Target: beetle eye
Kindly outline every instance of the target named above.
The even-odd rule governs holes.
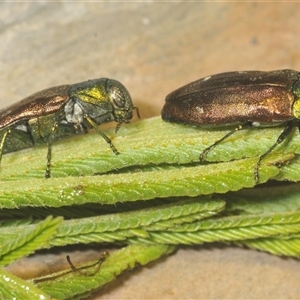
[[[115,86],[111,86],[110,89],[110,95],[113,102],[117,107],[122,108],[125,106],[125,99],[124,95],[119,88]]]

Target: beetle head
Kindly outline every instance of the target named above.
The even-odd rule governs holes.
[[[140,117],[139,114],[138,108],[134,106],[133,105],[130,95],[126,88],[119,82],[115,80],[109,79],[108,79],[106,83],[106,89],[107,95],[112,105],[113,109],[113,113],[115,120],[118,124],[115,131],[117,132],[119,129],[122,123],[128,123],[132,118],[133,114],[132,110],[136,109],[138,117]]]

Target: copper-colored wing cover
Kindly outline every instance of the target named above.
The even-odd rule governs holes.
[[[165,121],[176,122],[199,125],[222,125],[247,122],[274,123],[287,121],[295,118],[293,115],[292,109],[295,97],[291,89],[294,82],[298,80],[298,76],[299,72],[292,70],[280,70],[268,72],[255,71],[237,72],[231,72],[214,75],[193,82],[176,90],[167,96],[165,105],[162,111],[162,116]]]
[[[62,106],[69,98],[68,91],[71,85],[63,85],[61,86],[53,87],[36,93],[10,106],[0,110],[0,130],[22,120],[27,120],[33,118],[50,114],[55,112],[59,110]]]

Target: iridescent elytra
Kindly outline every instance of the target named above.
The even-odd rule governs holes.
[[[65,85],[49,88],[34,94],[6,108],[0,110],[0,161],[3,154],[39,144],[48,143],[47,162],[45,177],[50,178],[51,151],[53,142],[58,139],[79,132],[86,132],[93,127],[105,140],[110,146],[112,150],[115,154],[119,154],[109,137],[98,128],[99,125],[112,121],[117,121],[116,133],[123,122],[127,124],[133,115],[133,110],[137,109],[133,104],[128,91],[121,83],[115,80],[106,78],[101,78],[70,85]],[[17,136],[16,141],[10,142],[11,136]]]
[[[258,170],[262,159],[266,156],[291,133],[293,127],[299,126],[300,112],[300,75],[298,71],[287,69],[282,70],[268,71],[239,71],[222,73],[206,77],[190,83],[174,91],[167,96],[165,104],[162,111],[162,118],[164,121],[210,127],[218,127],[236,125],[237,127],[208,147],[201,152],[200,159],[201,161],[205,160],[206,155],[211,149],[237,131],[249,126],[271,126],[285,124],[285,127],[275,143],[263,154],[259,158],[254,173],[255,182],[259,183],[259,175]]]

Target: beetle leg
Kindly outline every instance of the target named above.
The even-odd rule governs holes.
[[[274,144],[264,153],[260,156],[259,157],[258,161],[254,170],[254,177],[257,185],[258,182],[259,184],[259,169],[261,162],[270,152],[287,138],[290,134],[294,126],[293,122],[288,122],[286,126],[279,136]]]
[[[47,145],[48,143],[47,160],[45,175],[45,178],[50,178],[51,176],[51,164],[52,150],[52,146],[53,142],[55,139],[55,132],[58,127],[58,123],[56,121],[51,129],[51,131],[48,140]]]
[[[86,115],[84,116],[85,118],[89,123],[97,132],[99,134],[103,137],[103,138],[109,145],[113,152],[117,155],[119,154],[118,150],[117,150],[108,136],[99,129],[97,125],[89,116]]]
[[[1,163],[2,157],[5,143],[6,139],[8,135],[8,134],[12,131],[9,129],[5,131],[2,137],[0,144],[0,165]]]
[[[116,128],[115,129],[115,130],[116,135],[119,130],[122,124],[122,121],[119,121],[117,124]]]
[[[208,147],[203,150],[200,155],[200,162],[206,161],[205,160],[206,156],[211,150],[213,148],[220,143],[232,135],[236,132],[251,126],[251,124],[252,123],[248,122],[247,123],[240,125],[235,128],[220,139],[218,140],[214,143]]]

